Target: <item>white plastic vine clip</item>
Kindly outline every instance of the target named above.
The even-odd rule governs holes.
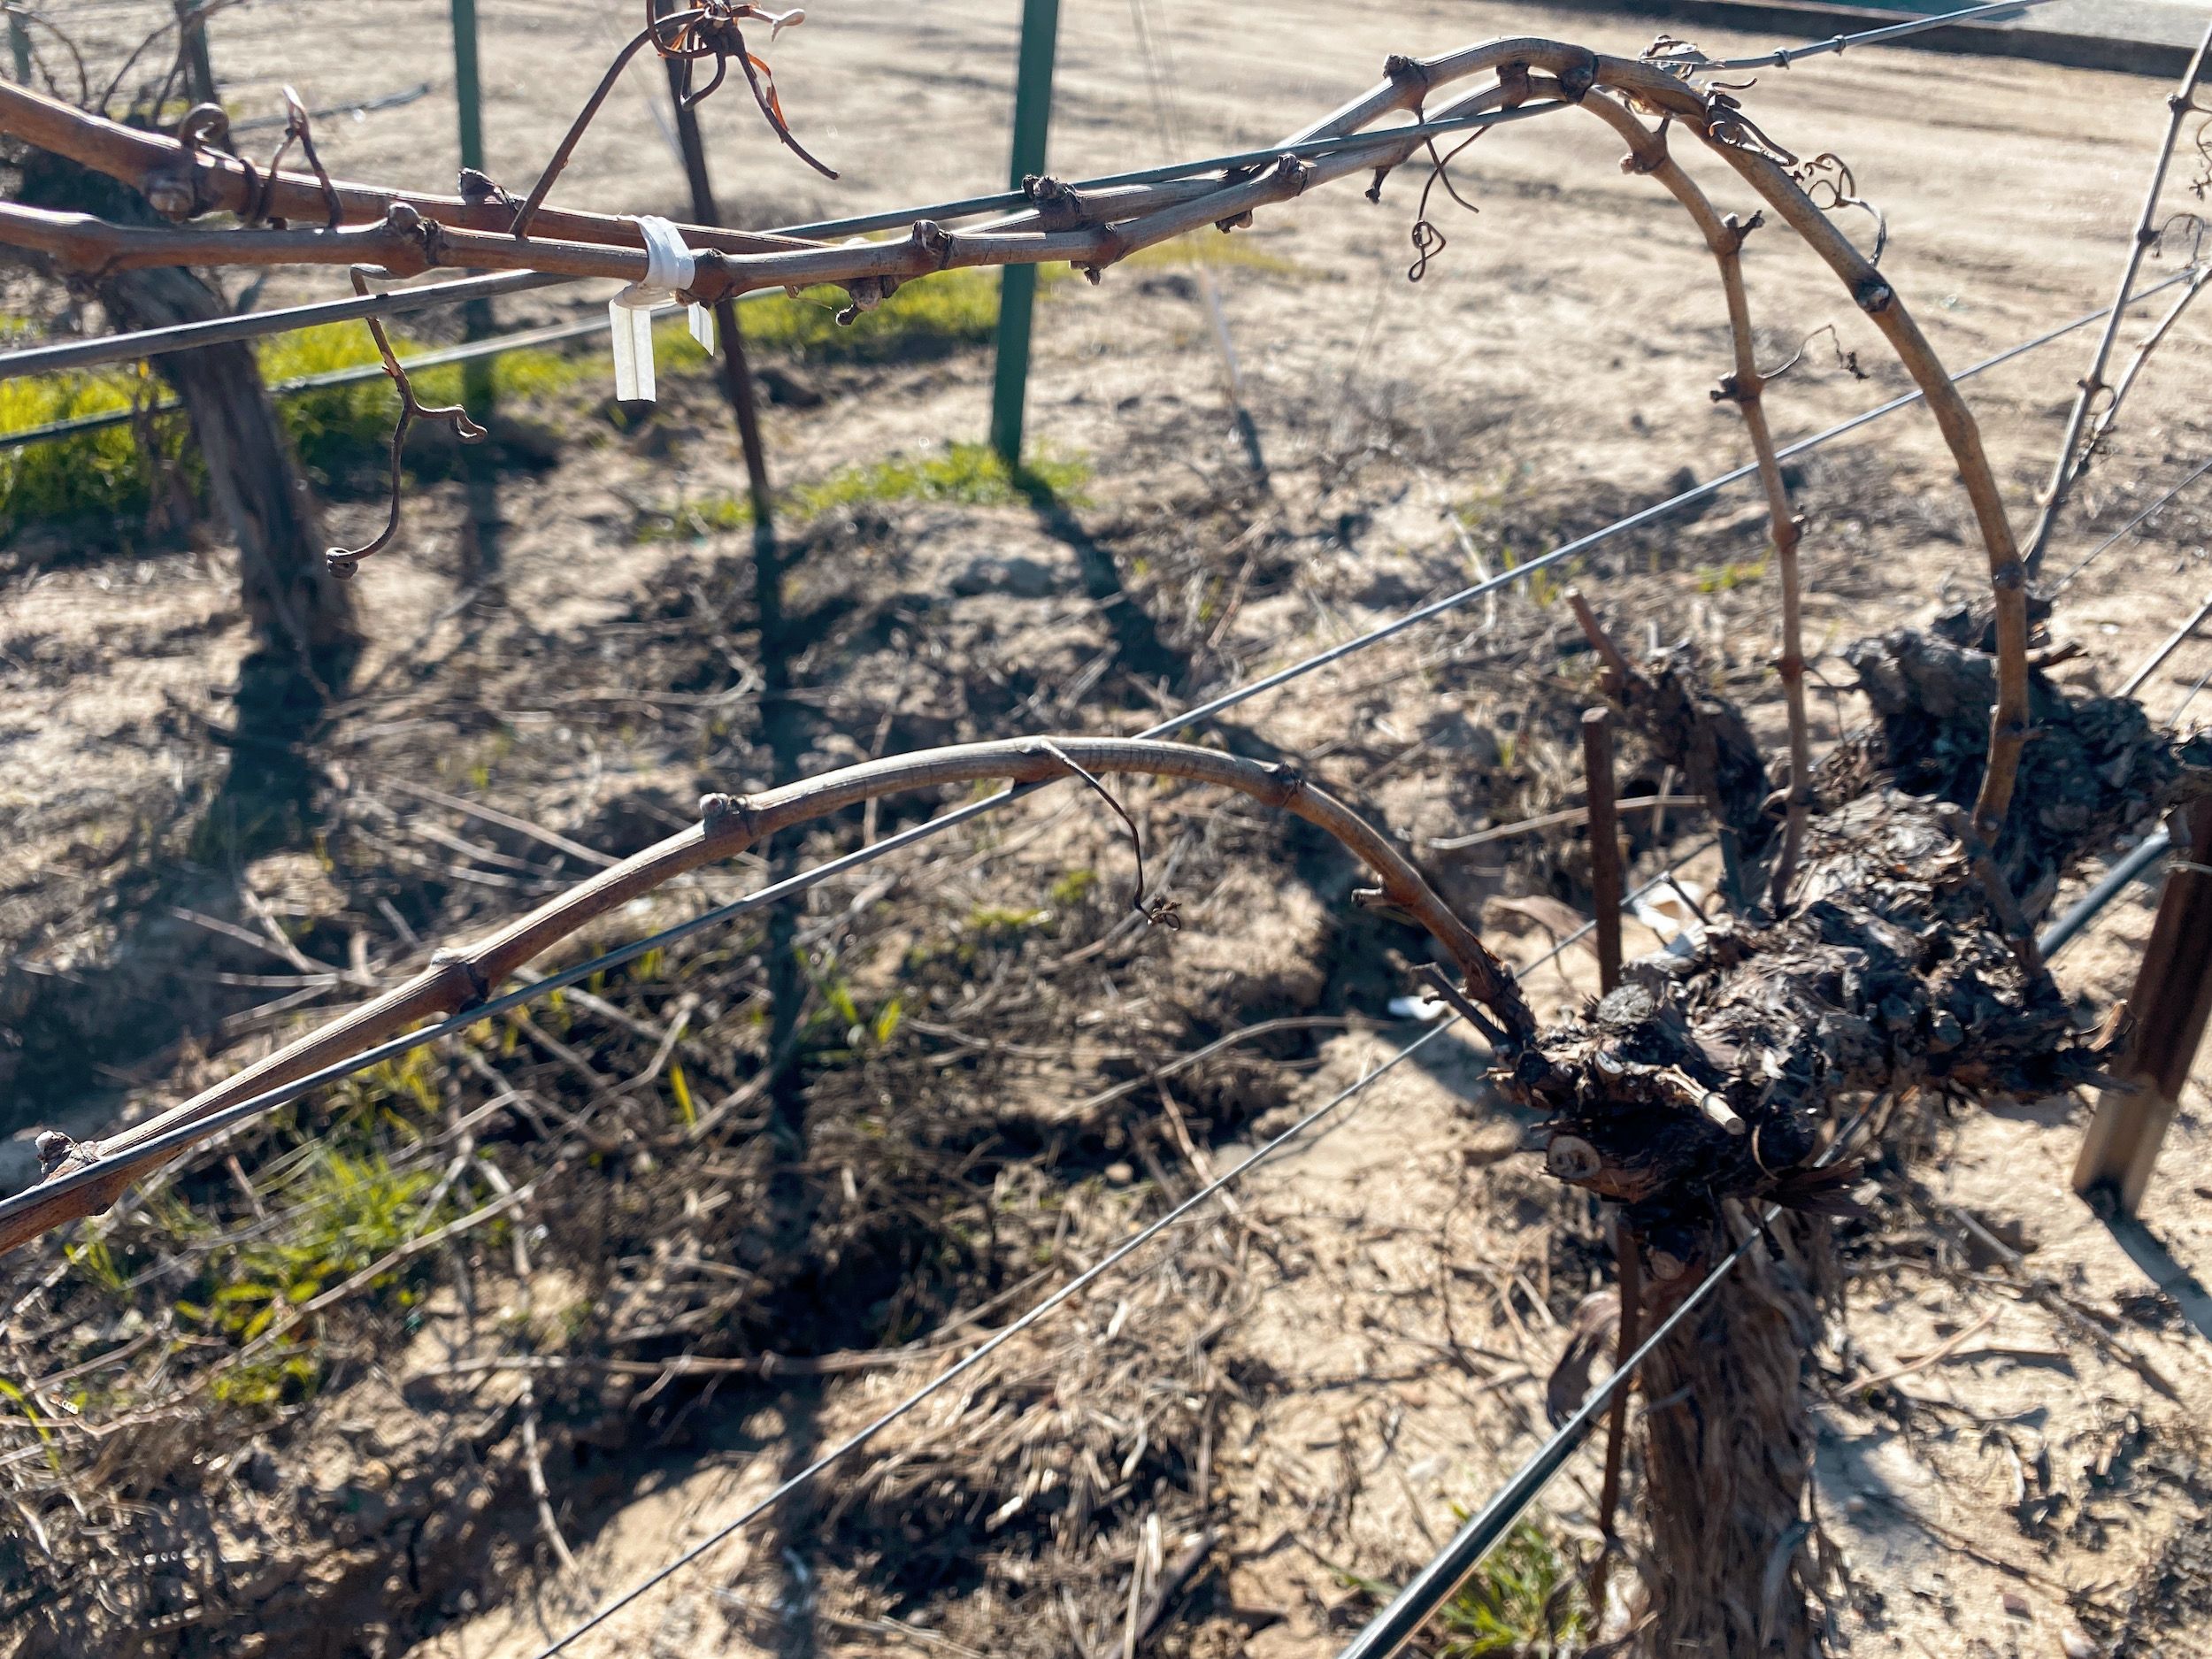
[[[693,283],[697,262],[674,223],[654,215],[635,218],[649,257],[646,278],[623,289],[609,303],[617,398],[622,401],[654,402],[657,392],[650,312]],[[713,313],[695,303],[689,307],[690,336],[710,354],[715,349]]]

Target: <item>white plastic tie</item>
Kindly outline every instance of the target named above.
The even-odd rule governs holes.
[[[651,313],[655,308],[673,301],[678,292],[690,288],[696,276],[696,260],[674,223],[657,216],[637,216],[636,219],[649,259],[645,279],[625,288],[609,302],[617,399],[623,401],[653,402],[657,393]],[[714,350],[715,334],[712,312],[696,303],[689,307],[690,336],[710,353]]]

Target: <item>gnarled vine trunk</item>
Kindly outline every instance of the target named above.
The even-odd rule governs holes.
[[[326,691],[341,684],[358,645],[348,591],[326,572],[320,515],[289,448],[250,343],[234,342],[155,357],[150,365],[177,394],[206,469],[210,495],[241,552],[242,603],[254,633],[257,682],[265,675],[291,676]],[[135,330],[212,320],[228,313],[220,294],[188,268],[107,271],[88,284],[117,324]],[[92,211],[119,222],[145,225],[161,222],[142,196],[103,174],[41,150],[30,150],[19,163],[18,196],[24,205]]]
[[[211,495],[241,553],[242,602],[255,638],[257,654],[277,659],[273,665],[306,673],[326,687],[341,680],[357,641],[346,588],[327,572],[319,512],[298,469],[249,344],[238,342],[167,354],[152,361],[182,403],[207,473]],[[96,284],[102,302],[119,324],[134,331],[206,320],[226,314],[219,296],[189,271],[173,268],[118,272]]]
[[[296,840],[307,816],[312,777],[303,744],[349,676],[360,642],[347,588],[328,572],[319,510],[297,465],[250,343],[239,342],[160,355],[150,362],[183,406],[213,504],[239,553],[242,606],[253,641],[241,666],[230,771],[195,841],[198,855],[219,862]],[[228,314],[220,294],[188,268],[107,271],[88,284],[117,325],[134,330],[206,321]],[[21,160],[19,195],[26,204],[89,209],[127,223],[157,222],[143,198],[108,177],[35,150]]]
[[[1726,1228],[1774,1203],[1803,1212],[1783,1229],[1789,1261],[1750,1263],[1656,1354],[1648,1374],[1648,1492],[1657,1616],[1643,1639],[1653,1656],[1814,1652],[1810,1440],[1800,1377],[1834,1266],[1824,1215],[1845,1211],[1847,1172],[1815,1164],[1839,1113],[1877,1092],[1916,1088],[1960,1096],[2039,1098],[2085,1083],[2103,1069],[2025,934],[2068,870],[2159,810],[2212,787],[2212,738],[2173,745],[2128,700],[2068,697],[2039,676],[2031,688],[2039,740],[2028,748],[2017,806],[1993,849],[1970,827],[1998,678],[1987,656],[1940,635],[1899,631],[1847,653],[1879,725],[1842,745],[1824,766],[1795,904],[1786,916],[1726,918],[1706,929],[1693,955],[1632,964],[1620,988],[1517,1055],[1506,1087],[1546,1112],[1547,1166],[1555,1176],[1620,1202],[1648,1249],[1662,1314],[1732,1242]],[[1642,724],[1682,717],[1682,699],[1656,696],[1641,675],[1619,686],[1628,717]],[[1655,729],[1662,748],[1684,734]]]
[[[1813,1610],[1822,1592],[1809,1487],[1816,1436],[1802,1388],[1803,1358],[1820,1335],[1824,1313],[1821,1288],[1832,1279],[1833,1253],[1825,1220],[1789,1217],[1769,1232],[1786,1253],[1778,1260],[1758,1247],[1647,1363],[1640,1379],[1647,1400],[1645,1472],[1651,1555],[1659,1566],[1651,1624],[1639,1638],[1649,1659],[1701,1656],[1810,1659],[1819,1651]],[[1663,1318],[1696,1280],[1686,1274],[1651,1297],[1651,1317]]]

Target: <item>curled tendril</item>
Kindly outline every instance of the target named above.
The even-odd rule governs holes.
[[[1832,321],[1814,330],[1802,339],[1788,358],[1773,369],[1761,372],[1761,381],[1770,384],[1786,376],[1799,366],[1814,341],[1826,335],[1833,353],[1836,365],[1848,373],[1855,380],[1863,380],[1870,377],[1860,365],[1856,352],[1843,349],[1835,326]]]
[[[1136,885],[1132,895],[1132,909],[1149,925],[1164,926],[1171,931],[1180,931],[1179,903],[1171,897],[1158,894],[1147,900],[1144,856],[1141,837],[1133,818],[1115,795],[1090,772],[1071,758],[1059,745],[1046,738],[1041,741],[1044,749],[1097,794],[1120,819],[1129,834],[1136,864]]]
[[[803,161],[826,177],[835,179],[838,173],[807,151],[793,134],[783,114],[769,64],[749,50],[740,27],[745,21],[764,22],[771,27],[771,42],[786,27],[795,27],[805,19],[803,9],[779,12],[734,0],[706,0],[697,7],[664,18],[655,15],[657,0],[647,0],[647,35],[657,55],[680,63],[679,96],[686,108],[694,108],[724,84],[731,59],[735,58],[753,93],[757,105],[781,142]],[[707,85],[695,90],[691,87],[692,65],[710,58],[715,64]]]
[[[360,561],[383,549],[392,541],[400,526],[403,495],[403,459],[405,442],[415,422],[419,419],[449,426],[461,443],[476,443],[488,434],[460,405],[427,407],[418,402],[410,379],[396,356],[381,322],[373,317],[365,319],[380,357],[383,368],[399,392],[400,408],[389,448],[389,509],[386,526],[375,537],[359,548],[330,547],[326,553],[326,565],[334,578],[349,580]],[[373,268],[357,266],[351,273],[356,294],[366,296]]]
[[[288,112],[282,136],[265,171],[232,148],[229,116],[218,104],[196,104],[180,119],[174,134],[187,157],[204,153],[222,156],[236,162],[244,172],[249,201],[240,213],[241,224],[249,228],[265,224],[281,227],[282,221],[271,215],[270,209],[286,157],[296,142],[319,184],[326,211],[326,229],[337,230],[344,219],[342,198],[314,143],[310,114],[296,89],[288,84],[280,89]]]
[[[1878,267],[1886,246],[1887,228],[1886,216],[1874,204],[1856,194],[1855,178],[1848,165],[1832,152],[1824,152],[1791,168],[1791,174],[1816,208],[1827,212],[1848,207],[1859,209],[1873,218],[1877,227],[1876,240],[1869,262]]]
[[[1662,33],[1655,37],[1652,42],[1640,56],[1639,61],[1686,82],[1710,61],[1700,47],[1688,40]]]
[[[1409,282],[1418,282],[1425,277],[1429,263],[1449,246],[1448,238],[1428,219],[1423,218],[1416,219],[1409,234],[1417,256],[1407,272]]]
[[[1408,270],[1408,280],[1417,283],[1425,277],[1429,264],[1449,245],[1449,240],[1427,215],[1432,190],[1440,183],[1452,200],[1471,214],[1479,214],[1479,208],[1459,192],[1448,173],[1451,164],[1489,129],[1482,128],[1471,134],[1446,155],[1440,155],[1432,137],[1425,143],[1432,167],[1423,186],[1410,236],[1417,257]]]
[[[2174,214],[2153,234],[2150,244],[2154,252],[2162,257],[2167,253],[2170,238],[2185,235],[2189,242],[2189,250],[2184,264],[2191,265],[2200,264],[2204,257],[2208,238],[2212,236],[2212,225],[2198,214],[2185,211]]]
[[[1728,91],[1716,88],[1708,95],[1706,109],[1707,134],[1713,142],[1761,155],[1784,167],[1793,170],[1801,165],[1798,157],[1763,132],[1742,110],[1740,104]]]
[[[204,104],[192,106],[179,120],[174,135],[187,153],[204,149],[219,150],[229,140],[229,117],[219,104]]]
[[[297,142],[319,185],[327,211],[327,229],[336,230],[342,221],[343,211],[340,196],[315,147],[309,114],[296,90],[288,83],[281,89],[288,112],[283,137],[269,165],[267,189],[272,188],[292,143]]]

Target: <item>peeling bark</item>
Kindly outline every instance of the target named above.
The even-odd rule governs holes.
[[[1839,1099],[1877,1090],[1925,1087],[1957,1094],[2033,1098],[2075,1087],[2101,1070],[2049,976],[2025,952],[1960,832],[1978,784],[1996,674],[1988,657],[1928,635],[1900,631],[1847,652],[1880,725],[1842,746],[1824,767],[1798,901],[1785,918],[1725,918],[1705,930],[1694,953],[1633,963],[1620,990],[1548,1031],[1517,1062],[1509,1087],[1548,1114],[1552,1172],[1633,1209],[1640,1228],[1707,1225],[1721,1198],[1755,1199],[1798,1190],[1805,1161]],[[2031,917],[2046,906],[2062,872],[2133,825],[2204,786],[2197,766],[2212,760],[2212,742],[2177,748],[2152,730],[2139,704],[2111,698],[2070,699],[2039,677],[2033,688],[2039,734],[2023,772],[2024,803],[1994,847],[1995,870]],[[1632,719],[1678,719],[1686,700],[1679,691],[1624,699]],[[1674,685],[1666,664],[1648,685]]]
[[[1821,1651],[1811,1608],[1829,1587],[1808,1497],[1816,1435],[1801,1383],[1801,1357],[1820,1335],[1822,1295],[1834,1259],[1824,1221],[1809,1220],[1776,1228],[1785,1254],[1778,1260],[1756,1247],[1693,1318],[1647,1361],[1640,1379],[1646,1399],[1647,1510],[1654,1573],[1652,1622],[1639,1638],[1651,1659],[1709,1655],[1714,1659],[1811,1659]],[[1686,1277],[1655,1297],[1651,1317],[1663,1318],[1671,1307],[1666,1291],[1685,1292],[1694,1281]]]
[[[1652,1413],[1649,1498],[1659,1606],[1649,1653],[1811,1653],[1809,1463],[1799,1369],[1820,1316],[1815,1287],[1833,1268],[1821,1215],[1849,1213],[1848,1171],[1812,1165],[1841,1108],[1878,1091],[1929,1090],[1954,1096],[2042,1098],[2093,1079],[2104,1064],[2023,934],[2070,869],[2155,812],[2212,788],[2212,737],[2175,745],[2130,700],[2068,696],[2039,675],[2030,687],[2037,734],[2022,767],[2019,805],[1990,849],[1970,827],[1998,679],[1990,657],[1936,635],[1901,630],[1847,652],[1878,724],[1839,748],[1821,770],[1806,864],[1786,916],[1726,918],[1706,929],[1688,956],[1663,953],[1630,965],[1620,989],[1558,1023],[1513,1059],[1502,1087],[1548,1117],[1540,1130],[1551,1174],[1624,1204],[1659,1280],[1685,1289],[1723,1244],[1723,1215],[1773,1202],[1804,1212],[1791,1269],[1764,1264],[1756,1287],[1727,1286],[1709,1312],[1663,1349],[1647,1386],[1670,1408]],[[1707,710],[1676,662],[1614,677],[1625,711],[1663,752],[1690,753],[1700,731],[1728,730],[1733,710]],[[1764,780],[1718,774],[1716,815],[1738,822]]]
[[[1740,908],[1750,897],[1743,867],[1765,853],[1776,828],[1769,778],[1758,745],[1740,711],[1708,688],[1707,675],[1695,650],[1684,644],[1659,653],[1642,669],[1627,663],[1586,614],[1584,626],[1608,661],[1606,688],[1628,721],[1647,739],[1660,762],[1678,768],[1708,804],[1720,829],[1730,900]]]

